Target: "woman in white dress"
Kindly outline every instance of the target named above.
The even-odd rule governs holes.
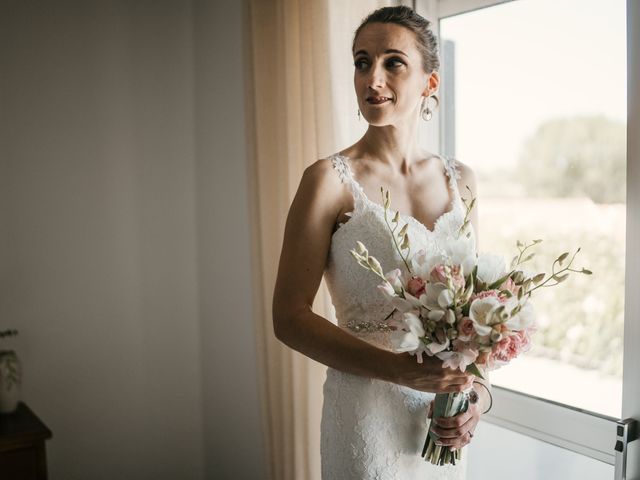
[[[349,253],[359,240],[366,244],[371,254],[381,261],[384,272],[403,265],[384,222],[384,209],[378,201],[381,186],[390,191],[392,207],[407,224],[414,251],[434,249],[456,232],[465,216],[460,192],[477,192],[473,172],[465,164],[419,149],[417,138],[418,123],[430,119],[439,80],[437,43],[427,21],[408,7],[385,7],[370,14],[356,31],[353,44],[355,90],[361,115],[370,126],[359,142],[325,159],[320,159],[305,170],[288,215],[273,302],[274,333],[286,345],[327,366],[321,429],[322,480],[439,479],[464,479],[466,475],[466,454],[457,465],[433,466],[420,457],[435,393],[458,392],[473,387],[477,400],[466,412],[450,418],[432,418],[432,428],[440,437],[440,443],[456,450],[469,444],[481,415],[490,407],[490,384],[466,373],[444,367],[436,357],[427,357],[421,365],[410,354],[393,352],[384,326],[391,309],[377,288],[378,278],[358,265]],[[324,273],[336,312],[337,325],[311,311],[311,306]],[[473,229],[477,233],[477,207],[470,218]]]

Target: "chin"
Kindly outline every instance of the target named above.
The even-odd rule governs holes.
[[[392,119],[387,116],[377,115],[371,115],[366,117],[363,117],[367,122],[370,126],[378,127],[382,127],[386,126],[393,125]]]

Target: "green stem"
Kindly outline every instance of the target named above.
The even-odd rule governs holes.
[[[555,273],[555,265],[558,261],[557,259],[553,262],[552,267],[552,275],[545,280],[545,281],[531,289],[527,292],[525,294],[531,295],[532,292],[539,288],[545,287],[546,288],[555,286],[561,283],[556,281],[556,283],[548,285],[544,285],[548,282],[553,279],[554,276],[561,274],[566,271],[570,271],[578,273],[582,272],[578,270],[569,269],[576,256],[578,252],[576,251],[569,262],[566,267],[559,271]]]
[[[387,226],[391,232],[395,247],[402,259],[409,273],[409,274],[413,275],[413,273],[407,262],[407,260],[402,253],[400,248],[398,245],[394,231],[391,227],[388,220],[387,209],[385,205],[384,212],[384,219]]]

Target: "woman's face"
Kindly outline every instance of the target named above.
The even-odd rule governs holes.
[[[434,93],[438,83],[437,73],[427,74],[424,69],[421,55],[417,48],[414,33],[408,29],[399,25],[390,23],[373,23],[365,26],[356,37],[354,48],[354,82],[359,108],[368,123],[375,126],[396,125],[417,117],[423,96]]]

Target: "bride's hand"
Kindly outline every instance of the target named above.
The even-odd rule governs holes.
[[[460,392],[468,389],[472,387],[473,381],[476,377],[473,374],[443,367],[442,361],[435,357],[423,357],[423,363],[419,364],[414,356],[407,353],[397,355],[398,362],[395,365],[395,371],[393,375],[393,381],[398,384],[422,391],[437,393],[447,393]]]
[[[462,448],[471,442],[474,432],[482,414],[480,408],[479,403],[469,404],[467,411],[458,414],[452,417],[436,417],[432,418],[433,412],[433,402],[431,402],[427,416],[432,419],[430,430],[440,437],[435,444],[446,446],[453,450]]]

